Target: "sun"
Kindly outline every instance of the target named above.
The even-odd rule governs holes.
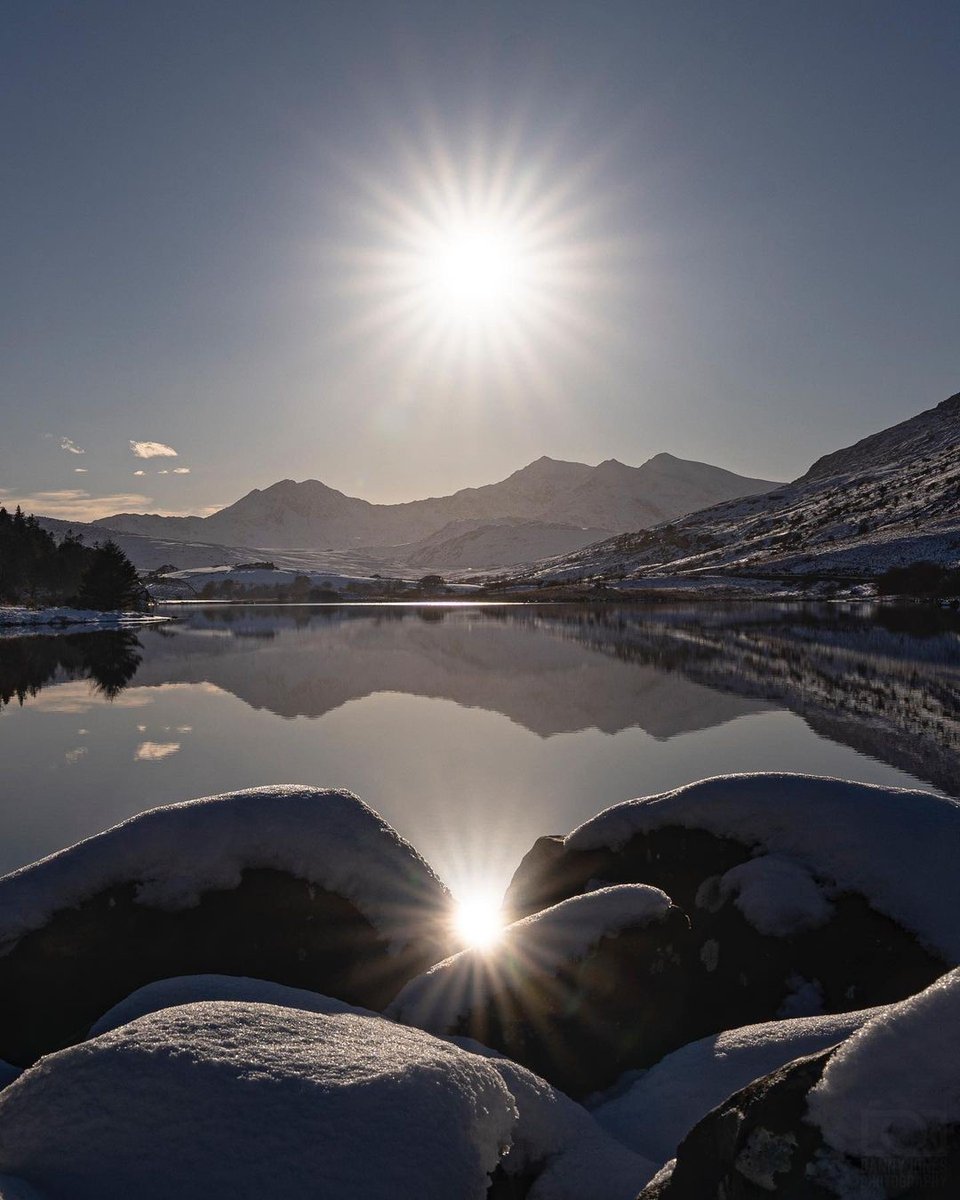
[[[501,938],[504,926],[499,902],[488,896],[479,894],[462,899],[459,903],[454,918],[454,928],[457,935],[466,947],[484,950],[492,948]]]
[[[529,270],[529,256],[517,231],[489,222],[475,222],[438,230],[426,237],[422,253],[422,281],[427,301],[436,304],[440,312],[449,307],[456,315],[471,318],[495,315],[516,307],[521,300]]]
[[[610,330],[605,301],[623,250],[606,230],[607,201],[591,161],[565,154],[560,140],[542,144],[517,121],[457,138],[443,132],[438,121],[429,120],[419,136],[413,127],[387,142],[382,162],[354,164],[347,174],[342,204],[349,235],[331,247],[327,273],[343,302],[342,336],[355,350],[355,370],[367,380],[391,379],[389,403],[424,403],[423,396],[455,397],[460,405],[479,397],[506,407],[555,399],[573,370],[595,370],[602,361]]]

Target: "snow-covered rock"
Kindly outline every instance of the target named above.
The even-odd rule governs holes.
[[[453,1044],[319,995],[258,980],[206,976],[166,980],[142,989],[96,1025],[94,1040],[50,1056],[23,1074],[17,1091],[0,1099],[0,1170],[29,1180],[49,1200],[67,1193],[75,1200],[162,1196],[313,1197],[469,1198],[485,1196],[493,1173],[491,1196],[529,1196],[531,1200],[631,1200],[653,1173],[653,1165],[604,1133],[587,1111],[523,1068],[474,1043]]]
[[[662,1163],[672,1158],[683,1138],[698,1121],[733,1093],[795,1059],[838,1044],[886,1009],[878,1008],[849,1013],[775,1021],[723,1032],[684,1046],[642,1073],[625,1076],[608,1095],[599,1098],[591,1110],[598,1123],[609,1133],[641,1155]]]
[[[531,1072],[471,1039],[448,1039],[468,1052],[484,1057],[501,1076],[514,1099],[517,1110],[509,1155],[504,1164],[509,1176],[536,1177],[530,1197],[551,1200],[632,1200],[639,1186],[652,1174],[653,1165],[602,1131],[590,1113]],[[96,1022],[89,1032],[92,1038],[159,1010],[200,1002],[227,1001],[269,1004],[320,1014],[350,1013],[364,1015],[364,1011],[324,995],[255,979],[207,975],[162,980],[137,990]]]
[[[808,775],[761,773],[715,777],[676,790],[615,805],[583,824],[564,839],[570,852],[624,848],[633,837],[671,826],[702,830],[751,848],[757,854],[778,856],[763,868],[767,881],[775,869],[795,898],[798,886],[797,865],[786,869],[780,856],[787,856],[835,891],[862,894],[875,909],[901,924],[947,961],[960,963],[960,873],[956,868],[956,851],[960,834],[960,801],[917,790],[897,789]],[[806,905],[826,914],[803,883]],[[745,878],[759,881],[755,859]]]
[[[448,958],[405,986],[387,1011],[393,1017],[439,1034],[467,1034],[523,1063],[575,1096],[605,1085],[638,1059],[661,1054],[662,1022],[682,986],[682,944],[687,932],[687,920],[661,890],[637,884],[597,889],[510,925],[493,950],[470,949]]]
[[[234,1002],[210,1002],[163,1010],[122,1026],[91,1041],[48,1056],[0,1094],[0,1171],[25,1178],[44,1195],[82,1200],[253,1198],[416,1198],[483,1200],[491,1174],[508,1150],[517,1116],[514,1100],[500,1073],[483,1059],[421,1033],[369,1016],[348,1013],[316,1014],[277,1006]]]
[[[640,1200],[697,1200],[722,1196],[759,1200],[952,1200],[960,1190],[960,973],[955,970],[912,998],[876,1011],[835,1047],[795,1059],[750,1083],[706,1114],[681,1142],[670,1176],[649,1183]]]
[[[353,1002],[381,1008],[405,981],[442,956],[448,944],[448,892],[420,856],[381,818],[350,793],[288,786],[237,792],[148,811],[86,841],[0,879],[0,1053],[18,1064],[74,1039],[101,1013],[143,981],[206,971],[263,977],[338,995]]]
[[[926,986],[960,959],[960,876],[956,869],[956,849],[960,841],[960,803],[941,796],[798,775],[761,774],[722,777],[613,806],[564,838],[541,839],[519,867],[507,895],[506,910],[517,915],[588,891],[599,883],[642,883],[663,889],[690,918],[690,933],[678,949],[687,965],[685,1000],[672,1008],[674,1049],[710,1034],[777,1018],[840,1012],[898,1001]]]

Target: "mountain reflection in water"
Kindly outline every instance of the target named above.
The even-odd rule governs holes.
[[[7,869],[154,804],[250,784],[281,780],[351,787],[410,838],[453,885],[476,868],[465,830],[476,843],[486,812],[487,873],[503,882],[537,834],[565,831],[606,804],[724,770],[801,769],[911,786],[922,782],[956,794],[960,763],[960,618],[938,610],[799,605],[402,607],[215,607],[178,610],[179,621],[138,631],[0,639],[0,755],[23,755],[22,775],[8,768],[0,804],[0,830],[8,844],[0,869]]]

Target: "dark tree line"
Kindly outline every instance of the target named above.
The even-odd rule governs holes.
[[[133,565],[117,544],[111,541],[91,547],[84,545],[81,537],[69,533],[59,542],[41,527],[36,517],[24,515],[19,506],[13,514],[0,506],[0,602],[12,604],[62,604],[106,611],[144,608],[146,594]]]

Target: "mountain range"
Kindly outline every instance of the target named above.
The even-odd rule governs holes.
[[[916,416],[818,459],[802,477],[767,493],[729,500],[651,529],[633,531],[559,558],[530,572],[527,578],[567,581],[603,575],[626,579],[675,575],[691,577],[722,573],[758,577],[788,575],[872,576],[888,568],[926,559],[953,567],[960,559],[960,392]]]
[[[463,489],[451,495],[397,504],[377,504],[347,495],[316,480],[282,480],[262,490],[256,488],[231,505],[206,517],[177,517],[124,513],[95,521],[97,530],[177,544],[185,543],[278,550],[360,550],[371,560],[412,565],[419,569],[443,567],[480,568],[528,562],[577,549],[617,532],[646,528],[717,501],[766,491],[778,485],[768,480],[747,478],[708,464],[683,460],[662,452],[636,468],[611,459],[594,466],[543,457],[494,484]]]

